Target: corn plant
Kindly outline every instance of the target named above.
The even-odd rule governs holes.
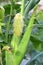
[[[10,65],[8,64],[15,65],[20,65],[20,64],[24,57],[26,53],[30,40],[31,37],[31,40],[35,38],[32,34],[32,38],[31,35],[32,31],[35,25],[38,26],[34,23],[36,23],[36,19],[38,19],[38,14],[39,16],[41,12],[39,12],[41,11],[37,12],[38,4],[40,0],[29,0],[28,5],[26,0],[22,0],[22,3],[17,10],[19,9],[19,11],[16,11],[16,5],[19,6],[15,3],[18,1],[14,0],[11,0],[11,4],[9,4],[9,14],[8,11],[6,15],[6,11],[8,10],[6,10],[8,6],[4,7],[6,6],[2,6],[2,8],[0,5],[0,16],[1,14],[0,19],[0,40],[1,38],[0,43],[0,47],[2,55],[1,56],[1,60],[0,64],[3,65]],[[26,19],[28,18],[28,13],[33,9],[33,11],[30,17],[29,18],[30,19]],[[32,60],[30,63],[35,59],[42,54],[43,54],[43,52],[39,54],[34,58]],[[38,46],[39,48],[39,43]],[[27,25],[26,23],[27,21]],[[34,46],[35,48],[35,45]]]

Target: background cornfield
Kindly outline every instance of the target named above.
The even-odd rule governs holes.
[[[43,65],[43,0],[0,0],[0,65],[10,65],[8,64],[13,65]]]

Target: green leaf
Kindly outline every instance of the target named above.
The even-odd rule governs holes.
[[[0,22],[2,22],[4,18],[5,13],[5,9],[1,6],[0,7]]]

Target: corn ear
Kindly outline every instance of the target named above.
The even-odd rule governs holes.
[[[18,54],[15,54],[15,58],[14,61],[15,65],[20,65],[20,61],[21,62],[23,57],[24,57],[26,50],[26,49],[28,46],[31,34],[34,22],[35,22],[36,14],[36,12],[34,12],[31,17],[29,21],[29,23],[27,27],[23,37],[18,48],[19,51]],[[34,8],[35,11],[37,7],[37,4]]]
[[[13,28],[14,26],[14,32],[16,36],[20,36],[22,34],[24,25],[23,16],[19,13],[18,12],[14,18]]]

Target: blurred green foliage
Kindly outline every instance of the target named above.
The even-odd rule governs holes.
[[[27,57],[25,59],[28,57],[29,58],[28,55],[30,56],[30,61],[27,63],[27,65],[43,65],[43,11],[40,12],[40,14],[38,14],[35,21],[36,21],[34,25],[34,26],[31,34],[31,37],[30,38],[29,46],[28,45],[27,52],[26,52]],[[8,22],[10,16],[10,6],[11,6],[11,4],[8,4],[3,6],[5,8],[5,18],[4,18],[4,24],[6,25],[4,27],[2,26],[2,31],[4,33],[0,34],[0,46],[2,46],[2,47],[7,44],[7,45],[10,45],[11,40],[13,33],[12,31],[13,31],[12,23],[13,24],[13,19],[16,14],[16,13],[20,12],[21,6],[20,4],[16,4],[14,2],[13,13],[11,14],[11,21],[10,21],[9,26],[8,26],[9,28],[7,28]],[[26,26],[28,25],[28,20],[30,19],[31,16],[31,14],[26,16],[26,18],[24,18],[24,21],[26,22]],[[9,39],[6,41],[6,33],[8,29],[8,33],[7,34],[8,34],[8,36],[7,39]],[[23,34],[22,34],[21,39],[25,31],[26,27],[24,28]],[[29,10],[28,14],[29,14],[30,10]],[[5,63],[3,60],[2,61],[4,63]],[[28,1],[26,1],[26,4]],[[5,57],[4,55],[1,55]],[[6,65],[4,64],[4,65]],[[5,54],[5,53],[4,53]]]

